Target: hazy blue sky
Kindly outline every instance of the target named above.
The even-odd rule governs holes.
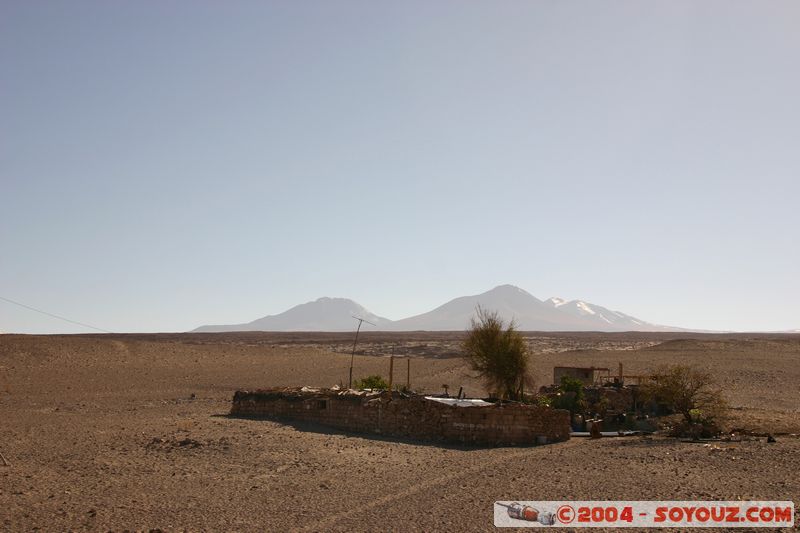
[[[395,319],[423,312],[453,297],[481,292],[501,283],[513,283],[540,297],[582,298],[656,323],[714,329],[800,329],[800,2],[679,1],[319,2],[42,2],[0,1],[0,296],[114,331],[183,331],[205,323],[242,323],[323,296],[349,296],[376,313]],[[19,332],[87,331],[0,301],[0,330]]]

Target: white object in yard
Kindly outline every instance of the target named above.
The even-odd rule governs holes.
[[[491,406],[492,404],[483,400],[479,399],[470,399],[448,398],[443,398],[430,396],[426,396],[425,399],[442,403],[449,405],[461,407],[482,406]]]

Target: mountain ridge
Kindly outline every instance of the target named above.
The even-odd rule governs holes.
[[[224,325],[206,325],[195,328],[194,332],[267,331],[348,331],[354,328],[354,316],[361,317],[375,325],[372,329],[387,331],[457,331],[467,329],[478,305],[497,313],[506,321],[513,320],[518,329],[532,331],[690,331],[686,329],[653,324],[627,314],[581,300],[566,300],[555,297],[543,301],[517,286],[505,284],[480,294],[457,297],[427,312],[394,321],[373,313],[351,299],[323,297],[313,301],[298,305],[276,315],[268,315],[247,323]]]
[[[359,316],[380,327],[392,322],[391,320],[375,315],[353,300],[342,298],[321,297],[316,300],[295,306],[284,312],[276,315],[269,315],[247,323],[227,325],[207,325],[198,327],[192,332],[254,331],[347,331],[352,329],[353,316]]]

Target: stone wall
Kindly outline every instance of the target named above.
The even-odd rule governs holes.
[[[237,391],[234,396],[231,414],[237,416],[261,417],[279,420],[314,423],[342,430],[427,441],[436,441],[488,446],[527,445],[537,444],[537,437],[546,437],[547,442],[569,440],[570,416],[568,411],[536,406],[508,403],[465,407],[446,405],[417,395],[405,396],[395,393],[390,396],[388,392],[367,394],[351,391],[282,389],[252,391]]]

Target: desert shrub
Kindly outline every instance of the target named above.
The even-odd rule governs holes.
[[[586,402],[584,396],[584,385],[581,380],[568,376],[562,376],[558,394],[553,402],[553,406],[560,409],[566,409],[573,413],[582,412],[586,406]]]
[[[379,375],[371,375],[354,381],[353,386],[354,389],[389,390],[389,384]]]
[[[672,433],[679,436],[704,437],[719,433],[727,406],[720,390],[716,388],[713,377],[709,372],[687,365],[664,366],[653,374],[653,381],[641,388],[645,397],[665,406],[671,412],[681,416],[680,420],[673,426]]]
[[[539,406],[544,407],[553,407],[553,398],[545,395],[540,395],[535,397],[532,403]]]
[[[486,384],[488,390],[496,392],[497,396],[504,399],[519,400],[523,397],[525,384],[530,382],[528,375],[528,358],[527,347],[521,334],[517,331],[513,322],[506,325],[499,317],[498,313],[485,310],[479,306],[476,311],[476,316],[471,319],[471,326],[463,343],[464,356],[472,369]]]
[[[565,375],[561,377],[561,382],[559,388],[561,392],[573,392],[583,398],[584,389],[584,385],[582,381],[576,378],[569,376]]]
[[[598,414],[603,418],[605,417],[610,405],[608,398],[604,396],[600,396],[600,398],[590,406],[591,411]]]

